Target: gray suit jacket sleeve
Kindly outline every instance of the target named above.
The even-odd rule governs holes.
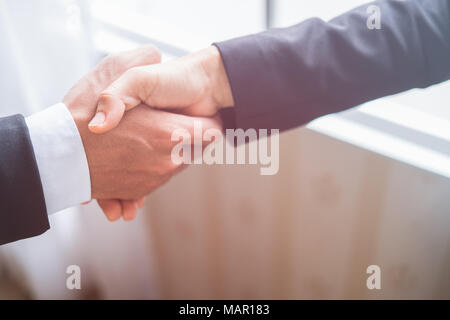
[[[370,100],[414,88],[422,88],[450,79],[450,0],[416,0],[396,1],[390,0],[373,2],[354,9],[328,22],[313,18],[288,28],[276,29],[215,44],[219,48],[229,79],[235,103],[234,127],[243,128],[272,128],[287,129],[304,124],[317,117],[349,108]],[[370,15],[366,9],[373,4],[381,9],[381,29],[368,29],[367,22]]]
[[[16,115],[4,118],[0,118],[0,245],[14,241],[38,235],[49,229],[49,224],[41,182],[36,162],[32,145],[24,118],[20,115]]]

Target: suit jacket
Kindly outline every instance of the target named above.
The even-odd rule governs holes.
[[[38,235],[49,229],[49,224],[41,182],[28,130],[23,116],[19,115],[15,115],[4,118],[0,118],[0,245],[21,239]]]
[[[417,0],[395,1],[375,1],[354,9],[327,22],[314,18],[288,28],[276,29],[215,44],[221,53],[236,106],[222,114],[226,127],[253,128],[276,128],[284,130],[304,124],[317,117],[349,108],[370,100],[414,88],[423,88],[450,78],[450,0]],[[367,10],[371,4],[377,6],[381,14],[381,29],[369,29],[366,25],[371,13]]]

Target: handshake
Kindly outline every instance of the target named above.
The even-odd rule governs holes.
[[[171,158],[171,152],[177,142],[170,139],[173,131],[179,129],[186,130],[194,136],[193,144],[201,140],[201,146],[190,146],[199,148],[206,147],[202,139],[195,139],[195,134],[199,134],[198,130],[194,130],[194,123],[200,123],[203,130],[211,129],[222,130],[220,120],[217,114],[220,108],[234,106],[230,87],[220,54],[217,48],[213,46],[193,54],[160,65],[161,55],[154,46],[146,46],[135,50],[108,56],[74,86],[63,99],[75,122],[82,140],[89,168],[91,187],[91,197],[97,200],[109,221],[115,221],[121,217],[125,220],[131,220],[135,218],[138,208],[142,207],[145,196],[167,181],[176,173],[185,167],[185,164],[174,163]]]
[[[47,215],[90,199],[96,199],[109,220],[132,220],[148,194],[168,180],[190,162],[193,148],[195,164],[202,149],[205,162],[210,163],[216,140],[222,128],[218,113],[223,107],[234,107],[235,132],[238,143],[247,136],[265,138],[267,133],[264,128],[272,128],[271,133],[295,128],[323,115],[341,111],[371,100],[415,88],[423,88],[450,79],[450,50],[449,1],[377,1],[384,17],[382,30],[368,29],[366,6],[360,6],[327,22],[314,18],[287,28],[279,28],[222,42],[196,53],[162,64],[158,50],[150,46],[108,57],[75,85],[63,99],[65,107],[60,104],[24,119],[20,114],[0,119],[0,244],[40,234],[49,228]],[[255,163],[258,155],[262,165],[269,165],[262,174],[274,174],[278,169],[278,141],[275,134],[270,136],[270,158],[267,147],[258,140],[258,148],[249,143],[249,163]],[[174,161],[173,153],[183,150],[183,161]],[[237,162],[241,164],[244,152],[237,150]],[[234,153],[226,153],[227,165],[232,157]],[[173,136],[183,141],[174,141]]]

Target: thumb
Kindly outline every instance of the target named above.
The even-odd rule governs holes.
[[[104,133],[116,127],[122,119],[125,111],[137,106],[143,101],[142,97],[149,97],[156,84],[156,75],[152,70],[151,66],[135,67],[128,70],[100,94],[97,109],[95,115],[89,124],[90,131],[97,133]]]

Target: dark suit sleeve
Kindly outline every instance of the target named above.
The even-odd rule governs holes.
[[[0,245],[14,241],[38,235],[49,229],[49,224],[41,182],[28,130],[23,116],[19,115],[4,118],[0,118]]]
[[[422,88],[450,79],[450,0],[411,0],[406,1],[377,1],[356,8],[328,22],[313,18],[288,28],[276,29],[215,44],[219,48],[229,79],[235,103],[235,126],[241,128],[277,128],[283,130],[304,124],[319,116],[343,110],[373,99],[415,88]],[[370,14],[366,10],[371,5],[379,6],[381,15],[381,29],[369,29],[366,24]]]

